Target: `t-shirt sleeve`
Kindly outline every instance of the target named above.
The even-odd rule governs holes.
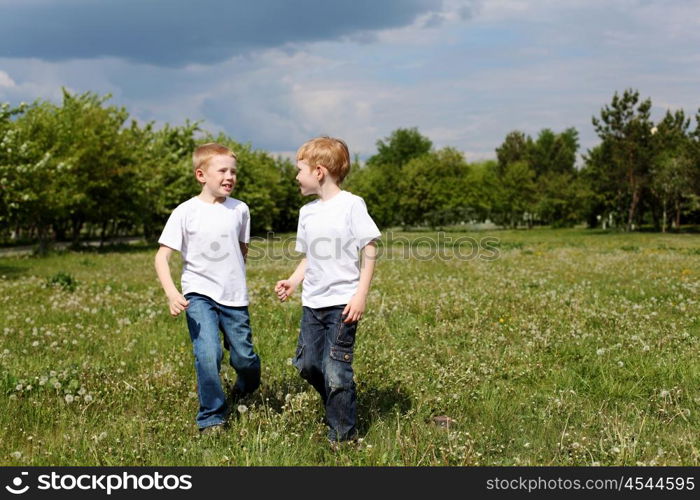
[[[359,248],[362,248],[372,241],[380,237],[381,233],[368,212],[364,200],[358,198],[353,205],[350,212],[350,228]]]
[[[295,247],[295,252],[306,253],[307,244],[306,239],[306,232],[304,226],[302,222],[302,212],[300,209],[299,215],[297,231]]]
[[[238,238],[240,242],[245,243],[249,243],[250,237],[250,214],[248,206],[244,205],[242,216],[242,223],[239,231]]]
[[[167,221],[165,226],[159,239],[159,244],[164,245],[177,251],[182,251],[183,243],[183,211],[181,210],[175,209],[171,214]]]

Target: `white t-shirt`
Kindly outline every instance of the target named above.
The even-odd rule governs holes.
[[[181,253],[184,261],[181,280],[183,295],[187,293],[200,293],[223,305],[238,307],[248,305],[248,299],[245,272],[245,263],[238,242],[249,243],[250,219],[248,206],[243,202],[233,198],[228,198],[222,203],[207,203],[195,197],[177,206],[170,216],[158,242]]]
[[[379,238],[381,234],[371,217],[362,198],[346,191],[341,191],[331,199],[324,201],[319,199],[305,205],[300,209],[295,251],[305,253],[307,261],[303,283],[302,304],[307,307],[318,308],[347,304],[356,292],[360,274],[360,261],[359,250],[375,239]]]

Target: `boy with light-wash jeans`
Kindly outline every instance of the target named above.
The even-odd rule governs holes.
[[[156,272],[167,296],[171,315],[176,316],[185,311],[195,359],[199,408],[196,421],[200,431],[220,431],[227,418],[229,411],[219,374],[223,357],[219,331],[223,332],[225,346],[230,352],[230,364],[238,374],[234,392],[237,397],[253,392],[260,384],[260,360],[253,347],[249,317],[245,267],[250,231],[250,216],[248,206],[243,202],[230,197],[237,180],[236,156],[229,148],[212,143],[199,146],[193,154],[194,175],[202,187],[201,193],[176,207],[170,216],[159,240],[160,246],[155,258]],[[171,277],[168,262],[173,251],[181,252],[184,264],[181,277],[182,293],[178,291]]]
[[[299,217],[296,250],[306,255],[288,279],[278,281],[274,289],[280,300],[285,302],[303,280],[302,304],[303,308],[301,326],[294,363],[302,377],[312,385],[320,395],[325,407],[329,441],[335,446],[341,441],[353,440],[356,436],[356,392],[352,368],[356,329],[365,309],[376,258],[376,245],[373,241],[382,235],[368,213],[363,199],[341,189],[340,185],[350,169],[349,150],[342,140],[320,136],[305,143],[297,152],[297,179],[302,195],[318,195],[318,199],[301,207]],[[360,267],[360,253],[363,257]]]

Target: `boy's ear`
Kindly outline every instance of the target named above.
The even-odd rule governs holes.
[[[198,167],[195,171],[195,176],[198,182],[204,182],[204,173],[203,169],[199,168]]]
[[[323,180],[323,179],[328,173],[327,168],[322,165],[317,165],[315,168],[315,172],[319,181]]]

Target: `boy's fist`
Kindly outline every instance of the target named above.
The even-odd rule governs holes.
[[[281,280],[276,283],[275,287],[275,291],[280,301],[284,302],[291,296],[294,291],[296,287],[290,280]]]
[[[173,317],[177,316],[189,306],[189,302],[184,296],[179,293],[173,294],[168,297],[170,313]]]

